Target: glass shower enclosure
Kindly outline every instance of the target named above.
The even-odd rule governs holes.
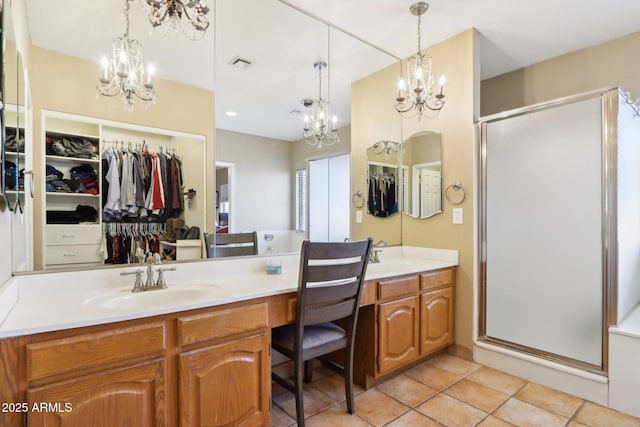
[[[640,301],[640,292],[634,284],[640,280],[636,260],[640,258],[640,246],[635,231],[640,230],[640,203],[635,202],[640,191],[640,152],[637,146],[640,120],[619,88],[609,88],[557,100],[483,118],[479,121],[480,149],[479,257],[480,263],[479,340],[595,372],[605,372],[607,368],[607,330]]]

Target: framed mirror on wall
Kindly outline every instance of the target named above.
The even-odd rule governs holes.
[[[401,168],[403,174],[402,185],[402,212],[412,217],[422,219],[431,217],[443,212],[443,187],[442,182],[443,176],[442,153],[441,134],[429,131],[421,131],[408,138],[402,143]]]
[[[367,149],[367,213],[375,217],[384,218],[392,216],[400,213],[400,186],[402,173],[400,169],[400,164],[401,144],[393,141],[384,140],[377,142],[372,146]]]

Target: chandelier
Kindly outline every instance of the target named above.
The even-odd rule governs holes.
[[[397,101],[395,108],[399,113],[406,113],[415,108],[419,121],[428,110],[438,113],[443,107],[445,102],[443,90],[444,86],[444,77],[441,77],[439,83],[439,91],[437,94],[433,88],[432,59],[430,55],[421,53],[421,16],[428,10],[429,6],[427,2],[417,2],[410,7],[410,11],[413,15],[418,17],[418,46],[417,53],[408,59],[406,80],[401,78],[399,82]]]
[[[201,39],[209,26],[209,21],[207,15],[210,9],[203,0],[139,0],[143,7],[146,11],[153,30],[165,24],[166,33],[172,32],[177,33],[179,29],[184,35],[193,40]]]
[[[322,98],[322,70],[328,66],[325,62],[320,61],[314,63],[314,68],[318,70],[319,80],[319,94],[316,100],[307,98],[302,101],[303,106],[311,109],[311,113],[304,116],[304,122],[303,137],[308,144],[319,147],[333,145],[340,142],[336,127],[337,118],[334,114],[329,124],[329,102]]]
[[[124,12],[126,25],[124,35],[113,39],[111,59],[102,58],[103,71],[97,86],[99,94],[108,97],[121,96],[126,110],[132,111],[136,105],[136,98],[143,102],[137,105],[146,106],[151,102],[155,102],[155,92],[152,77],[154,70],[151,64],[145,72],[142,56],[142,46],[138,41],[129,37],[129,0],[125,0],[125,7]]]

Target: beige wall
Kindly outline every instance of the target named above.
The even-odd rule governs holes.
[[[481,115],[485,116],[499,112],[601,88],[619,85],[625,90],[630,92],[634,98],[640,97],[640,79],[637,74],[640,67],[640,31],[621,38],[555,58],[483,81],[481,85]]]
[[[68,56],[34,47],[30,51],[30,80],[34,111],[34,160],[44,155],[41,137],[41,110],[45,109],[122,122],[203,135],[206,139],[206,164],[212,165],[214,161],[214,93],[194,87],[158,79],[156,81],[156,103],[143,110],[128,112],[117,103],[111,103],[102,97],[96,96],[96,84],[100,69],[97,63]],[[213,204],[213,192],[214,168],[207,168],[206,182],[208,194],[204,194],[201,201],[209,206]],[[41,228],[42,217],[37,212],[42,212],[41,195],[42,188],[38,188],[35,199],[34,227],[36,234]],[[213,209],[207,209],[206,228],[213,227]],[[42,259],[41,246],[36,244],[35,251],[36,268],[41,267],[38,261]],[[39,168],[39,160],[34,162],[34,168]]]
[[[307,167],[307,161],[314,159],[337,156],[351,153],[351,125],[338,128],[339,143],[329,146],[325,146],[320,149],[307,143],[302,139],[295,141],[291,143],[292,157],[292,171],[303,169]],[[293,188],[295,188],[295,182]]]
[[[217,129],[216,161],[233,163],[235,167],[234,197],[235,196],[232,228],[234,232],[263,230],[288,230],[292,228],[291,189],[294,173],[291,168],[291,142],[247,134],[220,129]]]
[[[366,148],[378,140],[385,139],[400,141],[418,132],[427,130],[442,133],[443,181],[445,187],[458,180],[463,184],[468,196],[460,206],[464,209],[464,225],[452,225],[452,205],[445,200],[444,213],[428,219],[420,220],[403,215],[400,223],[400,216],[385,219],[375,218],[365,215],[363,224],[352,224],[353,238],[362,238],[372,234],[376,240],[383,239],[392,244],[397,244],[459,250],[459,262],[456,292],[456,343],[471,349],[473,342],[474,308],[474,255],[473,251],[474,231],[473,223],[474,175],[474,120],[478,114],[477,88],[479,79],[477,55],[474,50],[477,46],[477,32],[469,30],[425,50],[433,56],[434,72],[437,78],[444,73],[447,79],[445,91],[447,104],[436,118],[418,121],[416,117],[401,120],[393,108],[400,71],[398,65],[394,65],[354,83],[352,93],[352,193],[358,190],[366,192]],[[401,227],[401,241],[394,235]]]

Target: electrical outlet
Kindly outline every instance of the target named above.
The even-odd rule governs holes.
[[[362,223],[363,219],[363,215],[361,210],[357,210],[356,213],[355,221],[359,224]]]
[[[453,211],[453,224],[463,224],[463,208],[454,208]]]

